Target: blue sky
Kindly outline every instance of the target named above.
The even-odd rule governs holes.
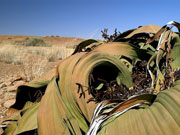
[[[153,24],[161,26],[172,20],[180,22],[180,0],[119,0],[0,0],[0,35],[35,35],[39,36],[56,35],[68,37],[93,38],[101,38],[101,31],[105,28],[109,28],[109,34],[112,34],[116,27],[120,32],[133,28],[135,28],[141,25]]]

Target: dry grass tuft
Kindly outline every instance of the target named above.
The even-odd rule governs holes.
[[[20,54],[21,54],[22,50],[22,48],[18,47],[18,48],[14,46],[4,45],[0,47],[0,61],[4,62],[8,64],[22,64],[22,58]]]
[[[31,55],[26,55],[26,56],[23,61],[23,65],[24,73],[26,77],[27,81],[30,81],[34,79],[35,78],[39,77],[43,75],[45,71],[45,67],[47,66],[47,59],[43,58],[45,57],[40,57],[36,58]]]

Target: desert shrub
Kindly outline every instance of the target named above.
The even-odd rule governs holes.
[[[12,42],[12,45],[22,45],[23,43],[23,41],[19,40],[15,40],[17,41]]]
[[[25,43],[23,44],[26,46],[52,46],[50,44],[45,42],[43,39],[37,38],[32,38],[34,39],[30,39]]]
[[[29,40],[31,38],[28,37],[26,38],[25,39],[25,40]]]

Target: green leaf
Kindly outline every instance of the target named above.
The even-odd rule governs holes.
[[[89,39],[87,40],[86,40],[82,42],[78,45],[77,46],[72,54],[73,55],[77,53],[77,52],[81,52],[83,48],[84,50],[85,48],[86,47],[93,43],[97,42],[97,41],[93,39]]]
[[[11,115],[4,119],[3,124],[7,125],[7,128],[5,130],[5,135],[11,134],[16,135],[14,134],[19,134],[25,132],[31,131],[32,130],[37,129],[37,113],[39,105],[39,103],[37,103],[27,102],[23,109]]]
[[[103,52],[114,56],[121,55],[119,56],[124,56],[133,60],[142,60],[147,59],[151,56],[152,52],[147,50],[140,49],[137,47],[131,44],[123,42],[109,42],[111,43],[104,44],[97,47],[92,51],[94,51]],[[147,57],[144,57],[145,56]]]
[[[3,134],[6,135],[15,135],[16,134],[15,130],[16,132],[17,125],[17,121],[12,121],[5,130]]]
[[[33,130],[38,128],[37,121],[37,114],[39,106],[39,103],[38,103],[34,105],[30,108],[24,112],[23,111],[23,115],[22,118],[19,119],[17,123],[18,125],[17,134],[23,133],[24,132]]]
[[[103,89],[102,88],[104,85],[104,83],[100,83],[96,89],[97,90]]]
[[[133,65],[127,60],[124,58],[120,58],[120,59],[126,66],[131,73],[132,71]]]
[[[121,83],[121,77],[119,73],[116,79],[116,80],[119,86]]]
[[[178,68],[180,68],[180,38],[179,37],[175,37],[173,40],[174,44],[173,43],[173,47],[169,56],[170,59],[171,57],[172,61],[171,60],[170,64],[174,71],[175,70]]]
[[[152,64],[150,63],[156,63],[154,61],[156,58],[157,54],[155,53],[149,60],[147,64],[147,69],[151,77],[152,82],[151,83],[152,88],[154,88],[155,80],[155,76],[151,70],[150,69],[150,68]]]
[[[123,102],[117,103],[119,102],[105,101],[100,103],[97,107],[90,125],[89,129],[87,133],[87,135],[97,134],[98,130],[101,129],[102,129],[103,125],[105,125],[109,124],[109,123],[114,121],[117,117],[119,117],[129,110],[135,107],[138,107],[144,105],[144,104],[149,105],[155,100],[156,96],[151,94],[143,94],[145,95],[133,96],[131,97],[127,100]]]
[[[152,80],[152,88],[155,88],[155,93],[157,94],[160,90],[161,86],[165,85],[164,84],[164,76],[161,72],[159,65],[160,60],[165,56],[165,51],[166,43],[170,40],[172,32],[171,31],[166,28],[168,27],[165,27],[161,29],[157,35],[161,34],[161,38],[160,39],[157,47],[157,51],[155,53],[149,60],[147,66],[147,68]],[[154,69],[153,67],[153,70],[156,71],[156,75],[155,76],[151,70],[150,71],[150,66],[152,66],[153,60],[156,65]]]
[[[116,116],[118,114],[113,114],[116,115],[110,119],[107,119],[101,127],[97,134],[98,135],[108,135],[110,134],[117,135],[121,132],[121,135],[130,135],[134,134],[137,135],[142,134],[147,134],[147,133],[151,135],[157,134],[157,132],[162,135],[167,134],[167,135],[172,134],[172,135],[179,134],[180,132],[180,127],[179,129],[180,121],[180,116],[179,118],[180,111],[179,106],[180,108],[180,99],[179,101],[180,93],[180,85],[175,85],[175,86],[171,88],[159,93],[156,98],[152,105],[147,108],[143,109],[136,109],[138,108],[131,109],[127,111],[119,116]]]
[[[152,45],[148,44],[146,44],[146,45],[141,47],[141,49],[145,49],[145,50],[149,49],[153,51],[154,53],[156,51],[154,47]]]
[[[180,85],[180,80],[175,81],[172,85],[172,87],[175,87],[176,85]]]
[[[155,88],[155,90],[154,94],[160,93],[159,92],[161,88],[161,86],[164,86],[164,82],[165,80],[164,76],[161,72],[160,70],[156,71],[158,72],[157,75],[156,80],[157,78]]]

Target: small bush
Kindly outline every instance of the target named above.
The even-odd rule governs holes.
[[[22,45],[23,43],[23,41],[17,40],[12,43],[14,45]]]
[[[26,41],[30,39],[28,36],[27,38],[25,38]]]
[[[27,42],[23,44],[26,46],[52,46],[48,43],[47,43],[42,39],[37,38],[32,38],[34,39],[29,40],[31,39],[27,40]]]

